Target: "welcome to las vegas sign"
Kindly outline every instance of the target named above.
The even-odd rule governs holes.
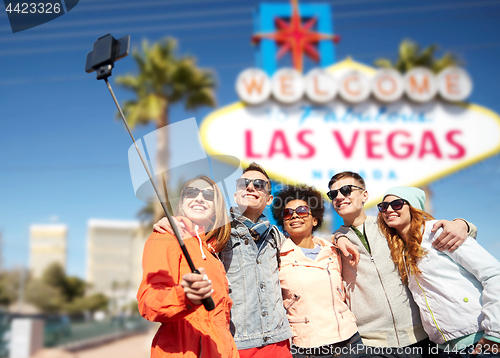
[[[259,104],[254,105],[238,102],[222,108],[212,113],[203,121],[200,129],[203,142],[209,154],[238,156],[244,165],[254,161],[264,166],[275,180],[290,183],[306,183],[326,192],[329,179],[336,172],[349,170],[361,173],[370,189],[370,200],[366,205],[372,205],[379,201],[387,188],[396,185],[420,186],[450,174],[500,152],[500,117],[489,109],[470,103],[448,101],[437,95],[439,80],[434,88],[427,87],[425,94],[432,91],[432,96],[420,101],[407,95],[399,95],[399,99],[382,102],[373,92],[373,85],[366,96],[359,101],[347,99],[339,93],[337,97],[322,103],[312,100],[292,80],[282,83],[282,93],[297,97],[292,101],[279,101],[274,93]],[[327,68],[326,72],[339,83],[349,75],[357,75],[373,84],[380,72],[373,68],[348,59]],[[454,82],[457,90],[470,91],[470,82]],[[358,87],[352,87],[354,83],[347,84],[353,92],[360,92],[364,83],[359,79]]]

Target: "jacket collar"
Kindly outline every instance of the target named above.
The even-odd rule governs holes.
[[[211,254],[216,254],[215,248],[217,243],[215,236],[206,241],[205,236],[205,232],[204,227],[193,223],[192,221],[184,217],[179,216],[174,218],[178,221],[184,223],[184,228],[181,233],[183,240],[190,238],[194,238],[198,240],[200,251],[203,259],[206,257],[202,249],[203,246],[207,248]]]
[[[297,261],[302,260],[310,260],[305,255],[299,246],[298,246],[288,237],[281,248],[280,252],[280,256],[284,256],[291,255],[293,260]],[[332,243],[326,240],[319,237],[313,237],[312,241],[316,244],[320,244],[321,248],[320,252],[314,261],[318,261],[322,259],[331,255],[331,253],[335,248]]]
[[[205,231],[203,226],[199,226],[194,223],[189,219],[185,217],[180,216],[176,216],[175,219],[180,222],[184,223],[184,228],[182,233],[181,233],[183,237],[189,236],[190,237],[196,237],[197,233],[202,237],[204,237]]]

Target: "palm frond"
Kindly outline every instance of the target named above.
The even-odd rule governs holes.
[[[447,67],[454,66],[464,63],[458,59],[457,56],[448,52],[440,58],[436,58],[435,52],[439,49],[436,44],[431,45],[421,51],[419,44],[409,39],[405,39],[400,44],[398,51],[398,57],[394,64],[389,59],[381,58],[374,61],[374,63],[377,67],[388,68],[394,68],[400,72],[405,73],[416,67],[425,67],[431,69],[435,74]]]
[[[378,59],[374,62],[375,66],[379,67],[380,68],[393,68],[395,67],[389,59],[385,58],[382,58]]]

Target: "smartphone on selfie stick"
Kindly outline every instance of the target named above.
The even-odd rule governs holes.
[[[130,46],[130,36],[128,35],[116,40],[110,33],[101,37],[94,43],[92,51],[87,54],[85,69],[86,73],[96,72],[98,80],[104,80],[117,107],[124,124],[134,144],[138,154],[145,169],[155,192],[159,200],[167,218],[173,230],[178,242],[192,272],[199,274],[201,273],[195,268],[191,258],[186,248],[176,225],[164,201],[162,201],[159,190],[155,183],[150,171],[138,147],[124,115],[108,80],[114,66],[114,62],[125,57],[129,54]],[[212,297],[209,297],[202,300],[204,306],[207,311],[212,311],[215,307]]]

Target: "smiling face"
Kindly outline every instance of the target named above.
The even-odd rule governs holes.
[[[351,194],[345,196],[339,191],[336,198],[332,202],[335,211],[343,218],[345,222],[353,222],[358,217],[364,213],[364,204],[368,199],[368,194],[366,190],[361,190],[353,187]],[[337,181],[331,185],[330,190],[337,190],[346,185],[354,185],[359,187],[363,187],[363,185],[353,178],[349,177],[345,177]]]
[[[317,219],[313,217],[311,213],[307,216],[301,218],[295,211],[291,218],[287,220],[283,220],[283,228],[289,235],[292,240],[301,239],[311,236],[312,234],[313,227],[317,225]],[[285,209],[295,209],[300,206],[308,206],[306,202],[302,200],[292,200],[286,204]]]
[[[411,216],[410,209],[409,205],[405,203],[400,210],[394,210],[390,205],[386,212],[381,213],[383,218],[385,222],[388,226],[396,229],[400,234],[406,231],[405,229],[409,228],[411,221]],[[384,198],[383,202],[387,202],[389,203],[397,199],[401,199],[398,197],[393,195],[389,195]]]
[[[195,198],[189,198],[184,194],[182,198],[182,209],[185,216],[196,224],[200,225],[207,229],[213,224],[215,213],[214,201],[206,200],[203,196],[201,190]],[[200,178],[190,183],[187,187],[196,188],[202,190],[208,190],[213,191],[213,187],[208,183]]]
[[[270,188],[270,183],[267,184],[267,190],[256,190],[252,182],[249,185],[244,189],[239,187],[234,195],[234,198],[241,212],[248,218],[255,222],[260,217],[266,206],[271,204],[273,197],[269,192]],[[255,179],[260,179],[269,182],[265,175],[257,171],[246,171],[240,178]]]

